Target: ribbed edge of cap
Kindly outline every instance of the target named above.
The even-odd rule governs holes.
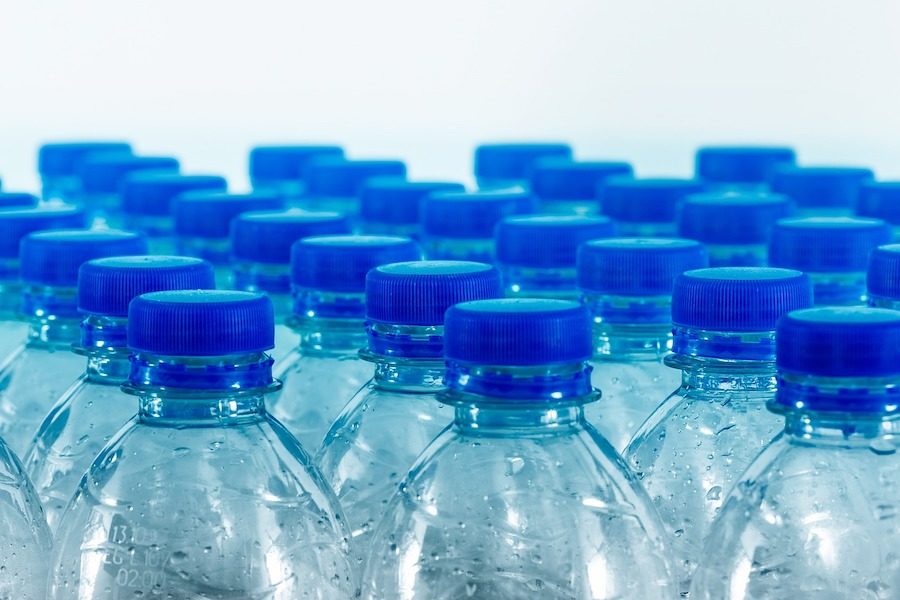
[[[471,301],[456,305],[448,309],[445,320],[445,355],[448,360],[466,363],[503,366],[521,366],[575,362],[589,359],[592,353],[591,319],[587,308],[577,303],[555,300],[517,299]]]
[[[884,182],[867,181],[860,186],[858,202],[856,208],[856,215],[882,219],[896,226],[900,225],[900,181]]]
[[[885,222],[877,219],[834,217],[813,217],[801,219],[785,219],[778,222],[774,228],[769,253],[769,265],[814,272],[845,272],[866,270],[870,253],[878,246],[891,242],[892,230]]]
[[[800,208],[821,207],[839,207],[854,208],[857,202],[860,186],[865,182],[874,178],[874,174],[870,169],[853,167],[809,167],[781,166],[773,171],[770,186],[773,191],[790,196]]]
[[[673,290],[672,317],[675,325],[694,329],[737,332],[755,332],[774,331],[779,318],[791,311],[811,307],[813,303],[812,286],[807,274],[787,269],[745,267],[727,267],[695,270],[683,273],[676,278]]]
[[[785,196],[775,194],[715,193],[688,196],[682,205],[678,221],[679,237],[697,240],[706,243],[726,245],[733,244],[767,244],[776,221],[794,214],[795,208],[792,202]]]
[[[78,172],[84,192],[90,194],[119,193],[122,181],[128,174],[143,171],[177,172],[180,167],[179,161],[172,157],[155,157],[112,154],[87,155],[84,160],[79,163]]]
[[[32,233],[22,239],[20,251],[21,277],[24,282],[38,285],[72,287],[77,285],[79,268],[86,261],[98,258],[146,254],[148,250],[147,240],[142,234],[130,232],[109,230],[58,230]]]
[[[423,199],[421,207],[421,222],[424,234],[442,237],[482,239],[493,238],[496,225],[505,217],[534,213],[536,209],[536,202],[534,196],[520,188],[471,192],[442,192],[429,195]]]
[[[474,155],[474,172],[477,177],[485,177],[518,180],[525,180],[532,165],[537,159],[553,157],[562,158],[572,158],[572,149],[568,144],[556,142],[538,142],[534,143],[498,143],[482,144],[476,147]]]
[[[274,312],[271,300],[265,295],[235,291],[197,290],[193,291],[168,291],[145,294],[134,299],[130,305],[128,315],[128,344],[132,351],[163,355],[184,356],[212,356],[261,352],[274,348]]]
[[[685,179],[636,179],[624,177],[616,177],[605,180],[599,191],[601,213],[618,221],[631,222],[675,222],[682,202],[687,196],[702,192],[704,187],[701,181]]]
[[[494,267],[483,263],[456,261],[415,261],[378,266],[370,271],[366,277],[366,317],[371,321],[400,325],[435,326],[443,324],[445,312],[450,306],[463,302],[485,299],[501,298],[503,294],[499,273]]]
[[[316,159],[310,162],[304,171],[304,178],[307,184],[307,191],[309,195],[327,197],[350,197],[357,196],[368,179],[387,176],[400,177],[406,177],[406,166],[403,161],[391,159],[375,160],[354,160],[330,157]]]
[[[344,215],[332,212],[308,212],[297,209],[279,211],[246,212],[233,219],[231,225],[232,254],[235,259],[243,261],[288,265],[291,259],[291,247],[294,242],[307,237],[337,234],[349,234],[351,230],[350,222]]]
[[[121,185],[122,211],[129,214],[167,217],[172,215],[174,198],[187,192],[203,190],[208,191],[226,191],[227,183],[223,177],[216,175],[182,175],[175,173],[139,172],[126,176]]]
[[[633,169],[629,163],[622,161],[578,161],[557,157],[555,158],[542,158],[534,161],[529,170],[529,183],[532,191],[539,199],[556,200],[591,200],[596,197],[598,185],[612,177],[632,175]]]
[[[214,267],[209,263],[201,259],[171,256],[131,256],[98,259],[89,261],[81,265],[78,275],[78,309],[85,313],[115,317],[127,317],[130,300],[140,295],[152,292],[174,290],[215,289]]]
[[[410,181],[400,178],[372,178],[365,183],[360,194],[360,215],[363,221],[399,224],[418,224],[422,199],[431,193],[444,192],[462,192],[466,190],[462,184],[447,182]]]
[[[495,234],[497,262],[506,265],[539,268],[575,268],[578,246],[587,241],[615,236],[615,225],[610,219],[603,217],[536,215],[530,216],[506,218],[497,225]]]
[[[249,154],[249,174],[253,180],[302,180],[305,167],[313,160],[325,157],[333,157],[340,158],[344,156],[344,150],[338,145],[275,145],[273,146],[259,146],[252,148]]]
[[[37,206],[38,202],[38,198],[32,194],[21,192],[0,192],[0,208],[33,208]]]
[[[892,299],[900,299],[900,244],[891,244],[876,248],[870,255],[867,276],[867,287],[870,294]]]
[[[285,199],[279,194],[261,191],[247,194],[233,194],[217,191],[193,191],[177,195],[172,202],[172,210],[174,217],[175,230],[178,235],[208,238],[229,238],[231,221],[240,214],[252,211],[263,211],[284,209]]]
[[[584,291],[604,295],[631,296],[670,296],[675,278],[685,271],[706,268],[709,262],[706,250],[700,243],[692,240],[656,238],[617,238],[588,242],[580,247],[578,253],[578,285]]]
[[[410,238],[387,236],[324,236],[306,238],[295,243],[291,249],[292,284],[297,287],[331,292],[364,293],[367,272],[372,269],[383,264],[421,260],[423,254],[417,243]]]
[[[95,141],[93,142],[67,142],[42,144],[38,152],[38,171],[43,176],[71,176],[75,175],[80,162],[90,155],[97,153],[114,153],[125,154],[133,152],[130,144],[126,142],[106,141]]]
[[[727,183],[765,183],[778,165],[792,165],[796,159],[794,149],[778,146],[721,146],[700,148],[696,153],[695,166],[697,176],[708,181]]]
[[[68,207],[9,210],[0,211],[0,258],[15,258],[19,256],[20,242],[22,238],[30,233],[41,230],[81,228],[87,226],[87,215],[80,207]]]

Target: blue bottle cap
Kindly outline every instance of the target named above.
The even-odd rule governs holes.
[[[43,176],[74,176],[81,162],[88,156],[94,154],[130,154],[133,150],[128,142],[102,141],[95,141],[93,142],[68,142],[43,144],[38,150],[38,171]]]
[[[87,226],[87,215],[81,208],[72,206],[14,209],[0,211],[0,259],[14,259],[19,257],[19,248],[21,239],[30,233],[42,230],[81,228]]]
[[[686,197],[703,191],[704,187],[700,181],[687,179],[640,179],[624,177],[616,177],[605,180],[599,190],[600,210],[603,214],[618,221],[644,223],[673,223],[677,220],[679,208]]]
[[[900,244],[889,244],[877,248],[871,252],[869,262],[867,274],[867,288],[870,296],[876,296],[894,300],[900,300]]]
[[[249,156],[249,173],[252,180],[257,181],[302,180],[304,175],[304,170],[312,160],[324,157],[344,157],[344,151],[340,146],[332,145],[269,145],[252,147]]]
[[[386,160],[362,160],[333,157],[316,158],[309,163],[304,172],[304,178],[308,186],[307,191],[310,196],[327,197],[354,197],[358,195],[366,181],[375,177],[406,177],[406,166],[403,161],[390,159]]]
[[[231,227],[232,254],[235,260],[270,264],[287,265],[291,262],[291,247],[294,242],[307,237],[337,234],[349,234],[351,230],[350,222],[344,215],[333,212],[309,212],[297,209],[289,209],[280,211],[261,211],[244,213],[232,220]]]
[[[447,311],[445,319],[445,358],[450,361],[491,366],[522,366],[569,363],[588,360],[592,354],[591,318],[586,307],[574,302],[536,299],[499,299],[467,302],[453,306]]]
[[[674,325],[692,329],[728,332],[763,332],[774,331],[779,318],[790,311],[811,307],[813,303],[813,292],[811,283],[807,275],[798,271],[784,269],[752,267],[723,267],[688,271],[676,277],[673,289],[672,316]]]
[[[698,149],[695,161],[696,174],[698,178],[711,182],[724,183],[764,183],[768,181],[774,168],[780,165],[792,165],[796,159],[794,151],[790,147],[770,146],[712,146]]]
[[[633,169],[629,163],[621,161],[578,161],[567,158],[552,157],[537,159],[531,166],[529,173],[529,183],[531,191],[541,200],[592,200],[596,197],[598,185],[612,177],[632,175]]]
[[[882,219],[894,226],[900,225],[900,181],[866,181],[860,186],[858,202],[856,208],[856,215],[861,216]]]
[[[595,217],[560,215],[533,215],[506,218],[497,225],[495,234],[497,262],[504,265],[534,268],[574,268],[576,264],[576,256],[579,245],[587,241],[615,236],[615,225],[609,218],[599,216]]]
[[[177,172],[181,168],[177,159],[170,157],[160,157],[138,156],[123,154],[93,154],[85,157],[78,168],[78,174],[80,178],[83,192],[87,194],[109,194],[120,193],[120,186],[124,178],[129,174],[141,171]]]
[[[770,182],[771,190],[792,197],[799,208],[840,208],[855,209],[860,188],[863,183],[874,178],[874,174],[870,169],[851,167],[813,167],[781,166],[774,170]]]
[[[500,143],[482,144],[476,147],[474,155],[474,174],[480,178],[488,178],[504,180],[526,180],[533,163],[538,159],[551,157],[564,158],[572,158],[572,149],[568,144],[551,142],[541,143]]]
[[[493,239],[495,226],[505,217],[536,212],[536,203],[534,197],[522,188],[508,188],[473,192],[443,192],[432,194],[424,198],[421,207],[421,221],[424,234],[439,237],[470,239]]]
[[[266,295],[237,291],[195,290],[153,292],[136,297],[130,304],[128,315],[128,345],[133,352],[175,356],[218,356],[264,352],[274,347],[274,309],[271,301]]]
[[[465,192],[464,186],[458,183],[421,181],[408,181],[402,178],[381,177],[368,180],[363,186],[360,196],[360,216],[363,221],[396,224],[418,224],[420,217],[420,206],[423,198],[432,193],[441,192]]]
[[[772,266],[796,269],[811,272],[861,272],[866,270],[870,253],[878,246],[891,242],[893,232],[886,223],[878,219],[839,217],[811,217],[779,220],[775,227],[769,250],[769,262]]]
[[[350,293],[364,293],[367,273],[372,269],[383,264],[421,260],[421,250],[416,242],[407,237],[381,236],[323,236],[305,238],[294,243],[291,249],[292,284],[296,287],[320,291]]]
[[[786,196],[763,193],[726,193],[699,194],[687,197],[682,205],[678,221],[680,237],[697,240],[704,243],[718,245],[765,244],[769,241],[775,222],[779,219],[790,216],[794,213],[794,205]]]
[[[657,238],[616,238],[604,240],[591,241],[579,246],[577,263],[579,288],[592,294],[635,297],[650,296],[671,296],[675,278],[686,271],[708,267],[708,259],[706,249],[698,242],[692,240]]]
[[[212,191],[226,191],[227,183],[223,177],[216,175],[184,175],[176,173],[138,172],[126,176],[121,184],[122,210],[127,214],[166,217],[171,216],[173,200],[177,196],[186,192],[199,190]]]
[[[22,192],[0,192],[0,209],[19,208],[33,208],[37,206],[38,202],[38,198],[33,194]]]
[[[501,298],[503,294],[499,273],[494,267],[482,263],[458,261],[413,261],[379,266],[369,271],[365,281],[366,304],[366,316],[369,321],[389,324],[419,326],[437,326],[443,324],[446,311],[451,305],[474,300]]]
[[[251,193],[237,194],[218,191],[203,190],[183,193],[172,199],[175,232],[180,236],[207,238],[229,238],[231,221],[239,215],[246,212],[284,209],[285,201],[282,196],[273,192],[259,191]]]
[[[73,287],[77,285],[79,268],[84,262],[98,258],[146,254],[148,249],[146,237],[138,233],[110,230],[83,230],[72,230],[39,231],[28,235],[22,239],[20,253],[22,280],[29,284],[45,286]]]
[[[207,289],[215,289],[214,267],[209,263],[200,259],[171,256],[126,256],[91,260],[82,264],[78,273],[78,309],[85,313],[113,317],[127,317],[129,302],[139,295],[157,291]]]

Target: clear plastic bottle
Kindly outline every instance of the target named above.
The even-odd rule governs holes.
[[[421,249],[411,238],[382,236],[321,236],[302,239],[293,245],[291,253],[292,282],[295,296],[295,310],[291,325],[299,336],[299,342],[291,352],[276,364],[275,375],[285,385],[273,400],[273,413],[308,449],[319,448],[325,435],[344,407],[373,375],[373,365],[359,357],[359,353],[366,345],[365,314],[365,281],[367,272],[380,265],[421,259]]]
[[[772,191],[790,197],[796,204],[798,217],[849,216],[854,214],[859,198],[861,185],[874,179],[874,174],[870,169],[855,167],[825,167],[780,165],[771,172],[770,185]]]
[[[870,255],[867,274],[867,297],[869,306],[876,307],[896,309],[900,310],[900,244],[889,244],[876,248]]]
[[[784,418],[784,431],[753,462],[725,502],[711,533],[690,596],[700,600],[742,600],[770,598],[865,599],[881,600],[896,599],[900,588],[900,530],[895,524],[900,485],[900,413],[896,396],[900,381],[900,312],[870,308],[820,308],[795,312],[779,322],[777,348],[779,389],[769,408]]]
[[[571,159],[573,153],[569,144],[557,142],[514,142],[512,143],[490,143],[477,146],[474,153],[474,173],[479,189],[485,189],[523,185],[527,185],[530,171],[536,160],[544,158],[556,158]]]
[[[38,153],[38,170],[41,180],[41,198],[48,202],[75,202],[79,200],[82,191],[81,180],[78,173],[79,166],[87,157],[98,154],[132,154],[132,149],[130,143],[119,141],[81,141],[77,142],[57,142],[41,144]]]
[[[855,207],[855,215],[862,217],[877,218],[885,221],[891,226],[893,233],[892,241],[900,241],[900,181],[878,181],[870,180],[862,183],[859,188],[859,195]]]
[[[791,200],[785,196],[767,193],[725,192],[699,194],[687,197],[682,204],[678,221],[678,235],[683,238],[696,240],[704,244],[709,252],[710,264],[714,267],[743,266],[761,267],[768,264],[768,247],[776,220],[794,215],[795,209]]]
[[[802,270],[808,274],[813,282],[816,306],[861,306],[866,304],[866,271],[870,254],[877,246],[889,243],[893,237],[890,227],[880,219],[842,217],[810,217],[780,220],[775,226],[769,249],[769,264],[776,267]]]
[[[493,267],[480,263],[448,261],[418,261],[379,266],[368,273],[366,284],[366,308],[368,346],[361,356],[375,365],[375,376],[345,407],[326,436],[316,461],[345,509],[353,537],[354,552],[362,566],[374,528],[402,478],[422,451],[453,419],[453,408],[437,401],[437,394],[443,390],[443,318],[447,308],[459,302],[502,297],[499,274]]]
[[[77,309],[77,280],[79,266],[88,260],[111,256],[144,254],[147,250],[147,239],[141,234],[111,230],[98,231],[82,230],[39,231],[28,235],[21,242],[21,277],[24,285],[23,298],[23,312],[31,323],[27,343],[8,357],[0,369],[0,435],[18,456],[23,456],[42,420],[67,388],[75,382],[84,369],[83,358],[72,352],[72,345],[79,340],[81,316]]]
[[[381,177],[367,180],[360,193],[360,228],[363,233],[371,235],[399,235],[417,239],[421,238],[420,223],[420,207],[423,198],[432,193],[446,191],[461,192],[465,189],[461,184],[448,182],[426,181],[411,181],[397,177]]]
[[[512,297],[550,298],[575,300],[578,296],[576,281],[576,256],[579,245],[590,240],[608,238],[615,234],[615,227],[612,221],[602,216],[553,215],[532,215],[530,216],[508,217],[497,224],[495,231],[496,261],[502,275],[506,295]]]
[[[704,184],[698,180],[684,179],[662,179],[619,177],[605,179],[598,192],[598,202],[600,213],[614,220],[619,235],[630,237],[677,237],[677,224],[678,212],[685,198],[704,191]]]
[[[92,600],[141,597],[226,599],[263,598],[274,600],[351,598],[355,587],[349,571],[347,530],[336,498],[297,441],[266,411],[265,397],[277,388],[267,350],[273,347],[274,326],[272,302],[264,296],[240,291],[155,292],[137,297],[129,306],[128,341],[133,357],[125,391],[137,397],[138,415],[119,431],[91,465],[59,524],[51,567],[49,599]]]
[[[370,160],[350,159],[333,156],[327,156],[314,159],[306,167],[304,172],[307,188],[307,195],[303,198],[302,207],[311,210],[340,212],[355,221],[360,214],[359,193],[368,180],[377,177],[406,177],[406,166],[403,161],[391,159]]]
[[[629,163],[621,161],[577,161],[570,158],[551,157],[535,160],[529,171],[528,186],[539,201],[541,213],[569,215],[589,215],[598,213],[598,191],[610,178],[630,176],[634,170]]]
[[[689,271],[677,277],[673,290],[672,313],[674,328],[673,354],[665,359],[668,366],[682,370],[682,386],[663,402],[637,432],[625,453],[626,460],[640,479],[658,509],[670,537],[672,557],[681,592],[686,593],[709,528],[731,487],[756,455],[780,431],[781,421],[765,408],[776,392],[774,356],[775,329],[777,320],[789,311],[812,306],[812,288],[807,276],[794,270],[735,267]]]
[[[674,279],[684,271],[708,267],[706,250],[697,241],[662,238],[615,238],[589,242],[580,246],[578,254],[578,283],[583,301],[593,316],[594,348],[592,382],[603,394],[600,401],[586,405],[585,417],[619,452],[623,451],[640,426],[669,394],[680,385],[681,371],[666,367],[662,360],[672,349],[671,297]]]
[[[243,213],[232,220],[230,237],[233,266],[233,287],[238,290],[266,293],[274,303],[276,318],[275,349],[271,354],[277,365],[298,344],[298,335],[287,323],[293,314],[293,300],[291,294],[291,245],[297,240],[312,236],[351,233],[350,220],[342,214],[331,212],[307,212],[297,208],[280,211],[258,211]]]
[[[317,158],[330,157],[344,157],[344,151],[340,146],[332,145],[266,145],[253,147],[249,154],[249,174],[252,187],[255,192],[275,192],[285,199],[291,206],[297,206],[301,198],[306,194],[305,170],[309,163]]]
[[[176,242],[173,218],[173,199],[181,194],[192,191],[226,191],[227,183],[223,177],[216,175],[185,175],[169,172],[153,172],[134,173],[125,176],[120,186],[122,199],[121,209],[124,223],[131,229],[145,233],[149,240],[151,253],[157,255],[171,255],[176,253]]]
[[[421,209],[422,242],[426,257],[430,260],[457,260],[493,263],[495,254],[494,234],[496,226],[504,217],[535,213],[537,207],[535,198],[523,188],[500,188],[476,192],[442,192],[430,194],[423,199]]]
[[[212,289],[215,283],[212,264],[195,258],[134,256],[97,259],[83,264],[80,269],[78,283],[78,310],[86,316],[81,325],[81,340],[76,351],[87,358],[86,369],[77,382],[64,393],[41,423],[23,461],[41,500],[49,526],[53,531],[62,513],[94,459],[119,429],[136,414],[136,404],[119,389],[127,379],[130,367],[126,338],[128,303],[142,293],[169,290]]]
[[[782,166],[793,166],[797,160],[793,148],[782,146],[707,146],[697,150],[695,158],[695,176],[708,187],[726,191],[766,191],[774,170]]]
[[[530,598],[672,598],[673,593],[666,564],[661,526],[648,498],[611,446],[583,418],[583,405],[598,398],[590,383],[591,332],[588,310],[576,303],[556,300],[510,299],[461,303],[448,310],[445,321],[446,392],[439,399],[455,408],[454,420],[420,456],[391,501],[375,533],[363,583],[363,598],[421,599],[489,598],[495,600]]]

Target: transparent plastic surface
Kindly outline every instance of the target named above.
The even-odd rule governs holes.
[[[5,361],[8,357],[21,348],[26,341],[28,336],[29,326],[26,322],[14,320],[2,320],[0,323],[0,361]]]
[[[672,222],[631,222],[616,220],[616,226],[619,236],[624,237],[678,237],[678,228],[676,223]]]
[[[759,267],[767,266],[768,260],[768,248],[764,245],[727,245],[705,244],[709,255],[710,267],[748,266]]]
[[[545,298],[567,300],[576,300],[580,297],[576,284],[576,272],[575,268],[557,269],[531,268],[500,265],[504,287],[506,297]]]
[[[816,306],[867,306],[866,283],[866,272],[849,272],[847,273],[808,273],[814,287],[814,298]]]
[[[423,235],[422,245],[425,258],[429,260],[457,260],[483,262],[493,265],[494,259],[494,239],[467,239],[445,238],[433,236]]]
[[[564,215],[573,215],[584,216],[596,214],[598,211],[598,200],[576,199],[567,200],[565,199],[557,199],[551,200],[545,199],[541,199],[539,204],[541,213],[545,214]]]

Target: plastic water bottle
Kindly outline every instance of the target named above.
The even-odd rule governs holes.
[[[493,267],[480,263],[445,261],[421,261],[394,264],[378,267],[369,272],[366,282],[366,309],[368,345],[361,358],[375,364],[375,376],[345,407],[326,436],[316,461],[346,510],[354,541],[354,553],[362,560],[366,555],[373,530],[402,478],[422,451],[453,419],[453,409],[437,400],[437,393],[444,391],[443,322],[445,310],[458,302],[502,297],[499,273]]]
[[[77,309],[77,283],[78,269],[83,262],[100,257],[142,254],[147,250],[146,238],[139,234],[117,231],[60,230],[31,233],[21,241],[21,277],[23,282],[22,311],[30,323],[27,342],[5,360],[0,370],[0,435],[17,455],[22,456],[41,421],[64,391],[78,378],[84,367],[83,358],[72,352],[72,344],[78,341],[81,317]]]
[[[322,236],[303,239],[293,244],[291,262],[295,304],[291,323],[300,341],[291,352],[276,364],[275,375],[285,385],[273,401],[273,413],[308,449],[319,448],[325,435],[346,404],[372,377],[374,370],[372,364],[359,358],[359,353],[366,345],[365,314],[365,281],[367,272],[380,265],[421,259],[421,249],[411,238],[383,236]]]
[[[696,154],[695,163],[696,176],[708,186],[726,190],[765,191],[775,169],[781,166],[789,166],[794,164],[796,159],[794,150],[788,147],[778,146],[711,146],[698,149]]]
[[[782,218],[792,216],[795,211],[794,205],[786,196],[764,193],[739,193],[727,192],[695,195],[687,197],[681,207],[678,224],[679,237],[700,241],[707,247],[711,265],[715,267],[740,266],[766,266],[768,261],[768,246],[775,222]]]
[[[672,311],[674,330],[673,354],[665,359],[667,365],[682,371],[682,384],[642,425],[624,454],[658,509],[671,539],[674,564],[682,592],[686,592],[710,525],[730,489],[747,466],[780,429],[780,420],[765,408],[776,392],[774,332],[777,320],[788,311],[812,306],[812,287],[807,276],[797,271],[762,268],[722,268],[687,271],[675,280]]]
[[[671,297],[674,279],[684,271],[708,267],[706,250],[697,241],[660,238],[619,238],[588,242],[580,247],[578,255],[578,284],[583,302],[592,313],[594,327],[593,386],[603,391],[601,401],[585,406],[585,418],[621,453],[637,430],[664,399],[680,385],[681,371],[664,366],[663,359],[672,349]]]
[[[234,269],[231,263],[232,255],[230,233],[231,223],[236,217],[245,212],[279,210],[285,208],[285,197],[271,190],[242,194],[203,190],[184,193],[174,198],[172,204],[177,250],[180,255],[202,258],[216,266],[217,288],[230,290],[233,286]]]
[[[85,141],[83,142],[63,142],[47,143],[40,146],[38,153],[38,170],[41,180],[42,196],[43,200],[74,202],[80,198],[81,191],[81,180],[78,174],[79,164],[89,156],[100,154],[131,154],[132,150],[130,143],[119,141]]]
[[[699,599],[804,598],[850,598],[895,599],[900,588],[900,530],[895,525],[900,475],[900,424],[896,394],[900,381],[900,312],[868,308],[818,308],[793,313],[781,321],[778,328],[777,355],[780,388],[769,409],[784,417],[784,431],[756,458],[727,499],[711,533],[690,597]]]
[[[290,202],[295,203],[306,193],[305,170],[311,161],[324,157],[344,157],[344,151],[340,146],[332,145],[267,145],[253,147],[249,154],[249,176],[254,191],[274,191]]]
[[[156,172],[141,172],[125,176],[121,186],[123,221],[130,229],[145,233],[148,237],[152,254],[163,255],[172,255],[178,250],[172,215],[174,199],[181,194],[193,191],[214,191],[225,192],[228,183],[223,177],[216,175],[184,175],[176,173]]]
[[[610,178],[618,176],[630,176],[633,171],[630,163],[618,161],[576,161],[568,158],[554,157],[537,159],[530,168],[528,186],[539,201],[541,212],[553,214],[580,215],[594,214],[598,212],[597,190]]]
[[[579,245],[590,240],[612,237],[616,233],[613,221],[601,216],[551,215],[508,217],[498,224],[495,231],[496,261],[501,271],[506,295],[511,296],[575,299],[579,298],[576,283],[576,256]]]
[[[600,212],[615,222],[619,235],[633,237],[675,237],[677,233],[677,221],[679,209],[686,197],[703,192],[704,186],[700,181],[687,179],[659,179],[616,177],[605,180],[599,191],[599,200]]]
[[[402,178],[381,177],[368,180],[364,185],[360,193],[360,228],[363,233],[373,235],[399,235],[417,239],[421,238],[420,213],[420,206],[424,197],[432,193],[446,191],[461,192],[465,190],[461,184],[448,182],[426,181],[408,181]]]
[[[312,210],[341,212],[354,220],[359,216],[359,193],[368,180],[375,177],[406,177],[406,166],[402,161],[390,159],[382,160],[360,160],[329,156],[317,158],[309,163],[304,172],[307,186],[307,194],[303,201],[303,207]]]
[[[143,171],[167,173],[177,173],[180,167],[178,160],[171,157],[134,156],[129,153],[115,152],[90,154],[79,162],[77,176],[81,183],[81,194],[79,200],[93,218],[96,226],[122,227],[125,218],[123,214],[123,203],[128,201],[129,197],[123,182],[129,175]]]
[[[265,397],[278,388],[266,350],[273,348],[273,307],[268,297],[244,292],[203,290],[148,293],[131,301],[128,318],[128,343],[133,356],[125,391],[137,397],[138,415],[119,431],[91,465],[58,526],[50,579],[50,599],[199,598],[349,599],[353,591],[347,551],[348,533],[336,498],[297,441],[266,410]]]
[[[534,143],[498,143],[482,144],[476,147],[474,155],[474,172],[478,186],[482,189],[527,184],[530,171],[535,161],[542,158],[572,158],[572,149],[568,144],[555,142],[538,142]]]
[[[900,309],[900,244],[890,244],[876,248],[871,252],[868,266],[867,279],[867,299],[870,306],[883,308]]]
[[[49,526],[54,530],[62,513],[94,459],[119,429],[136,414],[136,406],[119,388],[126,381],[130,367],[126,336],[128,303],[142,293],[169,290],[213,289],[215,284],[212,264],[195,258],[134,256],[97,259],[83,264],[79,270],[78,291],[78,310],[87,317],[81,324],[81,339],[76,351],[87,358],[86,369],[77,382],[64,393],[41,423],[23,461],[41,499]]]
[[[453,423],[432,442],[400,485],[375,533],[363,585],[363,598],[425,599],[488,598],[495,600],[529,598],[669,598],[673,595],[666,564],[660,523],[646,495],[610,445],[584,420],[583,405],[598,398],[590,383],[591,334],[589,313],[582,305],[558,300],[510,299],[461,303],[448,310],[445,322],[446,392],[439,400],[455,408]]]
[[[773,171],[770,183],[772,191],[789,196],[797,204],[798,216],[849,216],[854,214],[859,197],[860,187],[866,182],[875,178],[873,172],[867,168],[847,167],[812,167],[780,166]]]
[[[350,221],[342,214],[330,212],[307,212],[297,209],[279,211],[258,211],[243,213],[233,220],[231,226],[231,249],[234,272],[233,281],[235,289],[263,293],[269,296],[275,306],[276,324],[275,334],[276,346],[272,354],[277,364],[298,344],[298,336],[286,322],[292,317],[294,308],[291,293],[291,245],[297,240],[312,236],[351,233]]]
[[[471,192],[441,192],[432,194],[423,198],[421,210],[422,242],[426,257],[432,260],[460,260],[493,263],[495,254],[494,229],[504,217],[534,213],[537,209],[535,198],[523,188],[500,188],[487,191]]]
[[[801,270],[809,274],[814,286],[814,298],[817,306],[842,305],[866,305],[866,272],[870,254],[877,246],[889,243],[892,237],[891,227],[883,221],[876,219],[841,217],[809,217],[780,220],[774,228],[769,251],[769,263],[773,266]]]
[[[893,229],[893,241],[900,241],[900,181],[867,181],[862,183],[859,189],[859,195],[856,205],[856,216],[876,218],[886,221]]]

